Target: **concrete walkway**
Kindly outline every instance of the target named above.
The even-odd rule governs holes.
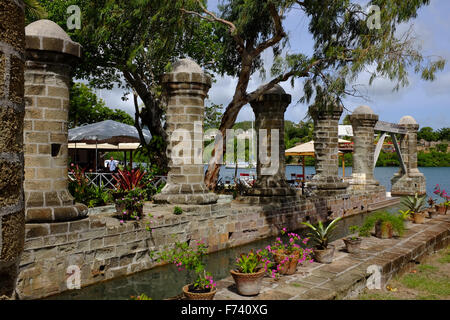
[[[388,280],[396,274],[404,271],[418,263],[426,255],[445,247],[449,244],[450,226],[450,215],[441,215],[433,219],[426,219],[426,223],[419,225],[413,225],[401,238],[385,239],[379,239],[375,237],[364,238],[361,247],[361,252],[357,254],[350,254],[345,252],[343,241],[337,240],[331,243],[336,246],[336,250],[333,263],[329,264],[312,263],[298,267],[296,275],[284,276],[277,280],[266,277],[263,281],[263,288],[258,296],[252,297],[245,297],[237,294],[233,280],[231,276],[218,282],[218,291],[214,300],[315,300],[344,299],[357,296],[366,286],[367,280],[371,275],[366,268],[372,265],[380,266],[382,271],[382,288],[384,288]]]

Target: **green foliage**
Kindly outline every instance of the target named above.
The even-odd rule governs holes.
[[[359,232],[360,227],[356,225],[354,225],[349,227],[349,234],[354,234]],[[350,237],[348,237],[352,240],[356,240],[359,238],[355,235]]]
[[[437,144],[436,146],[436,150],[439,152],[443,153],[447,153],[448,145],[449,144],[445,144],[444,143],[440,144]]]
[[[86,124],[90,124],[100,122],[106,120],[113,120],[130,125],[134,125],[134,120],[127,112],[117,109],[113,110],[107,107],[104,101],[98,98],[91,88],[82,83],[74,83],[71,88],[70,93],[69,124],[68,122],[69,128],[72,128]]]
[[[399,210],[400,215],[402,219],[402,220],[406,221],[410,219],[411,217],[411,211],[409,210],[403,211],[405,210]]]
[[[123,211],[118,212],[120,220],[140,220],[142,215],[142,211],[146,197],[146,193],[145,190],[139,188],[135,188],[130,190],[120,190],[115,192],[115,202]]]
[[[146,294],[142,293],[141,295],[136,296],[132,296],[131,295],[130,300],[153,300],[152,298],[147,296]]]
[[[102,185],[98,187],[90,183],[88,179],[85,175],[85,169],[81,169],[78,165],[74,166],[73,163],[70,168],[71,177],[69,178],[68,189],[71,194],[74,198],[75,202],[78,202],[84,204],[90,208],[99,206],[103,206],[112,203],[112,195],[110,190],[102,186]]]
[[[424,209],[426,204],[426,195],[422,196],[419,197],[417,193],[413,196],[407,196],[402,199],[401,204],[401,205],[413,214],[418,213]]]
[[[205,268],[204,257],[207,253],[207,247],[203,241],[197,241],[193,249],[189,242],[182,242],[176,241],[173,247],[171,248],[166,247],[160,254],[158,258],[158,262],[163,262],[163,261],[175,264],[179,271],[186,270],[196,273],[196,278],[194,283],[194,287],[200,289],[214,288],[216,285],[210,273],[206,272]]]
[[[183,212],[182,208],[178,207],[180,206],[175,206],[173,212],[173,214],[177,215],[181,215]]]
[[[364,222],[359,231],[359,235],[366,237],[370,236],[370,231],[374,228],[376,223],[380,221],[382,223],[389,223],[397,234],[401,236],[404,231],[404,221],[401,215],[395,215],[390,213],[386,211],[379,211],[367,217]]]
[[[242,253],[237,259],[236,262],[236,266],[238,267],[238,271],[241,273],[254,273],[258,271],[262,268],[264,267],[263,258],[261,254],[255,253],[252,250],[247,254]]]
[[[440,137],[439,138],[439,133],[435,132],[432,127],[424,127],[420,129],[417,134],[417,139],[419,140],[423,139],[430,142],[433,141],[438,141]]]
[[[316,244],[319,249],[327,249],[330,236],[336,227],[337,226],[337,222],[339,222],[342,218],[338,217],[330,222],[326,227],[324,225],[320,220],[317,225],[313,225],[307,222],[303,222],[302,224],[306,225],[312,231],[307,235],[311,236],[313,240],[315,240]]]
[[[204,131],[205,129],[205,131],[209,129],[218,129],[220,125],[221,121],[223,105],[217,105],[213,103],[210,104],[205,106]]]

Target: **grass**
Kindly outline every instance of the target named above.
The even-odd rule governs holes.
[[[357,299],[362,300],[450,300],[450,247],[448,247],[427,258],[426,263],[418,265],[415,269],[403,275],[394,277],[387,285],[385,290],[370,290],[366,289]]]

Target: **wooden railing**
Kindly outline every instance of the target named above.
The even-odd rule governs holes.
[[[113,173],[86,173],[84,174],[88,181],[88,185],[94,185],[98,187],[102,186],[109,189],[117,189],[116,185],[116,181],[113,177]],[[150,182],[156,189],[163,183],[167,183],[167,176],[155,176]],[[69,173],[68,175],[70,180],[74,181],[73,174]]]

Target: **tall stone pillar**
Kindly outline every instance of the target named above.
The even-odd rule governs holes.
[[[257,161],[257,180],[252,189],[249,190],[248,195],[252,196],[267,197],[280,197],[297,195],[295,189],[291,188],[286,181],[285,146],[284,133],[284,114],[291,101],[291,95],[287,94],[281,86],[276,85],[250,104],[255,114],[255,126],[258,134]],[[265,132],[266,138],[261,134]],[[278,139],[275,137],[278,133]]]
[[[79,44],[71,41],[68,35],[54,22],[47,20],[41,20],[28,25],[25,30],[26,36],[25,96],[26,100],[26,108],[24,126],[25,160],[25,186],[26,222],[45,222],[66,221],[75,219],[87,215],[87,206],[75,203],[68,190],[68,125],[69,95],[72,66],[80,56],[81,48]]]
[[[168,181],[162,192],[154,197],[154,201],[160,203],[183,204],[206,204],[215,203],[219,197],[215,194],[210,193],[204,183],[203,140],[204,100],[211,85],[211,79],[209,75],[205,74],[198,64],[190,59],[182,59],[173,64],[173,72],[163,75],[163,85],[168,99],[168,103],[166,116],[167,132],[169,139],[168,151],[169,163]]]
[[[15,289],[19,262],[24,243],[24,212],[23,179],[24,174],[23,145],[24,92],[23,82],[24,80],[25,26],[23,1],[0,0],[0,300],[3,296],[12,297]]]
[[[369,188],[374,185],[379,185],[379,182],[374,179],[374,151],[375,153],[374,137],[375,133],[374,128],[379,118],[369,106],[359,106],[350,116],[350,120],[352,124],[354,139],[353,166],[352,175],[352,189],[357,190],[364,190]]]
[[[314,119],[314,143],[316,163],[315,166],[316,173],[310,185],[317,188],[317,195],[322,196],[332,195],[345,193],[348,185],[339,175],[338,132],[338,126],[339,120],[343,112],[343,107],[339,105],[335,105],[332,110],[320,111],[319,113],[316,106],[311,106],[310,114],[315,114]]]
[[[413,195],[417,192],[420,196],[426,194],[426,180],[424,175],[419,171],[417,163],[417,134],[419,126],[413,117],[409,116],[405,116],[400,120],[399,124],[407,130],[407,134],[402,138],[401,144],[402,156],[403,156],[407,172],[400,171],[394,175],[394,176],[391,180],[392,186],[391,195]]]

